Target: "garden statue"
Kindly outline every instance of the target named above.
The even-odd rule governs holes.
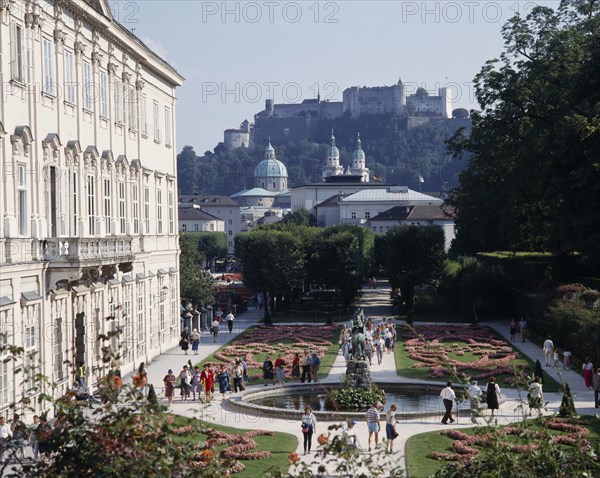
[[[365,319],[362,308],[359,308],[355,315],[353,320],[352,337],[352,358],[356,360],[365,360],[365,355],[364,353],[366,344],[365,339]]]

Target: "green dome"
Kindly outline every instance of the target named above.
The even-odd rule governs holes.
[[[353,153],[351,158],[355,161],[365,160],[365,154],[361,146],[360,134],[358,132],[357,137],[356,148]]]
[[[269,140],[269,144],[265,150],[264,158],[255,168],[254,173],[254,177],[283,177],[287,178],[288,176],[287,170],[284,164],[275,158],[275,151]]]
[[[327,151],[327,156],[330,157],[338,157],[339,159],[339,151],[335,144],[335,137],[332,130],[331,132],[330,145]]]

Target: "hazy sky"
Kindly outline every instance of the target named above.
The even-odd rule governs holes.
[[[273,96],[276,102],[297,102],[304,98],[314,98],[319,90],[323,99],[341,100],[343,89],[355,85],[374,86],[395,84],[400,76],[412,91],[421,85],[435,95],[439,86],[448,85],[454,93],[456,107],[476,108],[471,81],[487,59],[496,58],[502,50],[501,26],[516,12],[527,13],[536,4],[557,5],[557,1],[538,2],[524,1],[351,1],[240,1],[120,0],[110,2],[115,17],[161,55],[187,79],[177,93],[177,149],[191,144],[199,155],[222,141],[223,129],[237,127],[246,118],[251,121],[255,113],[263,109],[265,99]]]

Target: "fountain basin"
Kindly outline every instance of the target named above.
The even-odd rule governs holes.
[[[246,391],[231,397],[227,401],[230,408],[237,411],[254,415],[274,418],[295,420],[300,418],[304,412],[304,406],[310,405],[318,421],[339,421],[349,418],[357,420],[364,420],[365,410],[355,412],[327,410],[322,409],[324,404],[324,398],[328,390],[341,388],[341,384],[310,383],[268,387]],[[416,383],[377,383],[378,387],[386,392],[386,400],[383,414],[388,410],[391,403],[396,403],[398,407],[396,418],[412,419],[421,417],[442,416],[444,411],[443,403],[439,395],[444,385]],[[469,404],[467,400],[454,409],[454,413],[469,415]]]

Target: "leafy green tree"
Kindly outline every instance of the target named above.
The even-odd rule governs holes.
[[[217,232],[186,232],[185,235],[188,239],[196,243],[198,252],[205,258],[206,263],[210,263],[216,259],[224,257],[227,255],[228,248],[227,243],[227,237],[225,233]]]
[[[204,274],[202,270],[204,262],[204,256],[198,252],[195,241],[188,236],[188,232],[180,234],[180,259],[179,263],[180,269],[180,291],[181,297],[200,307],[214,303],[214,292],[210,277]]]
[[[473,129],[470,138],[456,136],[450,144],[452,153],[472,155],[468,168],[460,175],[460,186],[452,192],[449,202],[457,208],[457,240],[461,252],[500,250],[546,250],[563,256],[578,250],[595,259],[600,255],[600,184],[600,90],[597,86],[600,67],[600,3],[592,0],[563,0],[556,9],[536,5],[526,17],[516,15],[502,29],[505,47],[499,58],[487,62],[475,79],[475,91],[481,110],[473,112]]]
[[[317,226],[317,221],[315,216],[309,213],[306,209],[302,208],[297,210],[293,212],[287,213],[283,218],[281,222],[285,224],[287,223],[291,223],[302,226]]]
[[[392,287],[399,288],[405,301],[407,312],[407,320],[409,324],[413,322],[414,294],[415,287],[431,285],[442,273],[445,254],[444,249],[445,240],[443,230],[438,226],[406,226],[394,226],[386,234],[386,268]]]
[[[304,275],[304,257],[301,243],[295,235],[286,231],[260,230],[239,234],[235,239],[235,247],[236,255],[242,263],[242,269],[245,285],[252,290],[263,293],[265,307],[264,324],[272,324],[269,304],[269,295],[272,300],[275,295],[291,296],[294,291],[301,288]]]

